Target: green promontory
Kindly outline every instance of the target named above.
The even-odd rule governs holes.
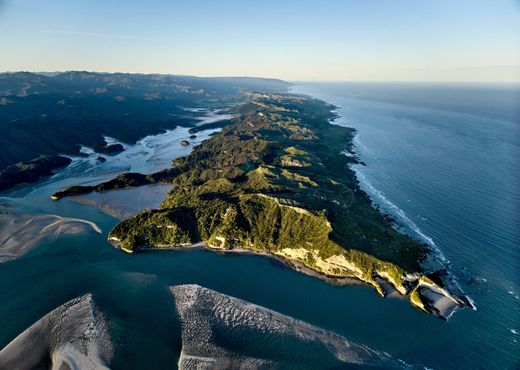
[[[178,175],[178,169],[173,168],[160,171],[150,175],[145,175],[138,173],[124,173],[109,181],[93,186],[85,186],[77,185],[71,186],[63,190],[52,194],[51,199],[54,200],[58,200],[64,197],[85,194],[93,192],[96,192],[135,187],[157,183],[172,183],[173,179]]]
[[[355,130],[328,123],[334,116],[333,107],[321,101],[302,96],[282,94],[249,93],[249,102],[240,109],[242,114],[218,133],[194,148],[190,155],[172,161],[177,172],[172,181],[173,187],[158,210],[144,211],[117,225],[110,233],[109,239],[127,252],[145,251],[149,249],[182,247],[202,242],[208,247],[220,250],[248,250],[276,256],[293,265],[304,266],[306,271],[312,271],[334,279],[356,278],[372,284],[382,296],[390,285],[404,295],[414,292],[411,302],[421,309],[435,313],[434,305],[424,301],[416,288],[424,274],[420,262],[426,257],[426,247],[394,229],[391,220],[373,207],[369,198],[359,187],[355,174],[348,166],[356,161],[355,157],[340,155],[345,150],[349,151]]]

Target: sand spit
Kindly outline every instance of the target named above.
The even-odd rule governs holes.
[[[95,192],[88,194],[69,197],[72,201],[99,208],[103,212],[113,217],[123,220],[129,218],[139,212],[145,210],[159,208],[166,197],[166,193],[174,186],[170,184],[153,184],[134,188],[124,189],[119,189],[106,192]]]
[[[182,350],[179,362],[179,369],[264,368],[312,366],[313,356],[317,349],[330,357],[331,365],[352,364],[390,368],[397,366],[389,356],[349,341],[344,337],[251,303],[219,293],[197,285],[180,285],[171,288],[182,325]],[[296,351],[288,353],[283,348],[292,348],[296,342]]]
[[[66,218],[55,215],[43,214],[18,214],[14,208],[0,205],[0,263],[14,259],[26,254],[36,246],[41,243],[47,241],[52,240],[64,235],[77,235],[86,232],[89,228],[101,234],[101,229],[94,223],[89,221],[75,218]]]
[[[10,369],[25,370],[45,368],[56,370],[74,370],[109,369],[105,363],[111,358],[112,347],[104,319],[97,309],[90,294],[74,299],[53,310],[27,329],[0,351],[0,369]]]

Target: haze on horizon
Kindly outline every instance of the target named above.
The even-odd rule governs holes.
[[[273,77],[288,80],[449,81],[520,82],[520,2],[515,0],[374,1],[332,0],[326,2],[313,0],[283,1],[266,0],[261,2],[232,0],[220,1],[198,0],[188,1],[132,0],[121,2],[94,0],[60,0],[36,1],[0,0],[0,71],[54,71],[77,70],[174,74],[208,76],[244,76]]]

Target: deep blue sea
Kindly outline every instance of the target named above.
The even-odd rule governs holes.
[[[297,85],[293,91],[322,99],[339,107],[336,124],[356,128],[355,150],[365,165],[354,166],[361,186],[382,209],[396,218],[400,226],[411,235],[430,244],[449,265],[463,288],[475,302],[478,311],[463,310],[455,314],[449,322],[432,332],[423,334],[445,339],[449,347],[425,348],[435,360],[429,364],[443,368],[520,368],[520,189],[520,85],[491,85],[343,83]]]
[[[384,211],[393,215],[404,232],[429,243],[445,261],[463,289],[475,303],[477,310],[461,309],[446,322],[413,309],[406,300],[379,297],[372,288],[361,285],[337,287],[289,269],[265,257],[244,255],[222,255],[207,251],[195,250],[127,255],[111,247],[106,240],[108,233],[118,220],[97,208],[68,198],[55,203],[49,199],[51,194],[69,184],[95,182],[139,165],[140,171],[151,171],[168,164],[172,157],[186,154],[189,149],[179,146],[179,140],[190,134],[184,129],[145,140],[103,164],[96,163],[95,157],[75,160],[71,166],[53,178],[0,195],[1,210],[22,215],[56,215],[93,221],[101,230],[101,234],[89,228],[81,234],[47,239],[23,256],[0,264],[0,349],[30,325],[54,308],[77,296],[90,292],[108,320],[115,348],[112,367],[116,369],[167,369],[176,367],[181,346],[180,327],[168,287],[179,284],[197,284],[268,308],[336,333],[420,368],[449,369],[518,369],[520,365],[520,221],[519,160],[520,156],[519,89],[514,86],[338,83],[322,84],[297,84],[292,91],[314,96],[336,105],[340,116],[334,123],[356,128],[355,151],[364,164],[355,166],[361,186]],[[267,346],[257,349],[256,355],[288,357],[296,368],[345,368],[317,347],[315,353],[281,338],[282,354]],[[240,342],[262,346],[261,340],[244,335]],[[309,358],[306,364],[297,363],[298,358]]]

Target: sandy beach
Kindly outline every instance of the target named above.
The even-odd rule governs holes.
[[[108,369],[104,362],[110,359],[112,351],[112,346],[108,336],[107,328],[102,316],[97,310],[91,295],[86,295],[68,302],[50,312],[27,329],[0,351],[0,369],[6,369],[31,370],[39,367],[54,369]]]

